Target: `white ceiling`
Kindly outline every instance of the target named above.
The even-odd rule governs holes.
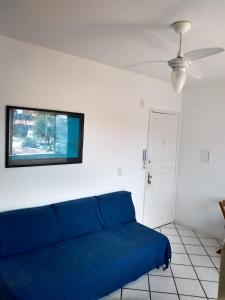
[[[184,49],[188,51],[196,48],[220,46],[225,48],[225,0],[18,0],[0,0],[0,34],[35,44],[83,57],[120,68],[132,64],[147,60],[170,59],[176,55],[177,49],[178,37],[171,28],[169,24],[181,19],[189,19],[193,24],[191,31],[184,36]],[[198,64],[202,69],[205,75],[205,81],[225,81],[225,52],[220,54],[200,60]],[[168,81],[170,76],[170,71],[165,63],[143,65],[131,70],[148,76]],[[189,79],[191,83],[197,82]]]

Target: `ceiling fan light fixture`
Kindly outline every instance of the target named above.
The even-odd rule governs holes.
[[[171,76],[171,81],[174,88],[177,94],[178,93],[183,89],[183,88],[186,81],[187,75],[186,68],[184,67],[176,67],[174,68],[173,68]]]
[[[158,62],[166,62],[172,70],[171,79],[172,84],[176,92],[179,93],[183,88],[187,77],[187,73],[194,78],[200,79],[204,77],[199,67],[192,63],[192,61],[198,60],[206,57],[220,53],[225,51],[225,49],[221,47],[206,48],[198,49],[193,50],[185,53],[183,53],[182,44],[183,35],[189,31],[191,27],[191,22],[185,20],[181,20],[172,24],[172,27],[177,34],[179,34],[179,42],[178,51],[176,57],[166,61],[160,60],[150,61],[146,61],[126,66],[125,69],[151,63]]]

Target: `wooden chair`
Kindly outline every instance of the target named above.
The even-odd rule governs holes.
[[[224,242],[223,247],[221,260],[220,269],[220,274],[219,285],[218,298],[216,299],[220,300],[224,300],[225,298],[225,283],[224,285],[225,279],[225,244]]]
[[[219,202],[219,205],[221,209],[224,219],[225,219],[225,200],[223,200]],[[222,250],[223,249],[220,249],[216,252],[219,254],[221,254]]]
[[[224,217],[225,220],[225,200],[221,201],[219,203],[222,213]]]

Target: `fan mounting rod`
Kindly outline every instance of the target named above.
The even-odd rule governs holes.
[[[184,34],[188,32],[190,30],[191,26],[191,22],[183,20],[184,21],[178,21],[172,24],[172,26],[176,33],[180,34]]]
[[[177,58],[181,58],[183,57],[182,46],[182,38],[183,34],[188,32],[189,31],[191,27],[191,23],[188,21],[178,21],[174,23],[173,22],[172,26],[176,33],[179,34],[180,37],[179,42],[179,47],[177,55]]]

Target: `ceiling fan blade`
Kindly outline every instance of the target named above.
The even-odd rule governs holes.
[[[202,79],[203,78],[203,74],[201,69],[195,64],[193,63],[192,62],[187,70],[187,73],[194,78],[198,79]]]
[[[123,69],[127,69],[135,67],[146,64],[157,63],[168,63],[168,61],[164,60],[155,60],[153,61],[146,61],[134,64],[128,65],[123,67]]]
[[[196,60],[209,56],[214,55],[216,54],[224,51],[224,48],[218,47],[214,48],[208,48],[198,49],[188,52],[184,54],[184,58],[187,60]]]

